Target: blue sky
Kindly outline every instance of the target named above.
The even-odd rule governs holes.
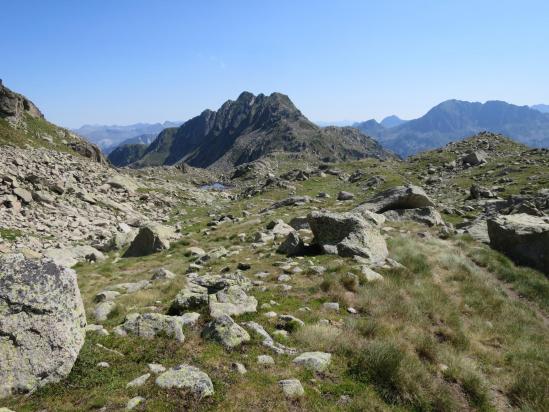
[[[125,124],[141,121],[185,120],[208,108],[215,109],[227,99],[234,99],[244,90],[259,93],[284,92],[311,120],[331,120],[380,118],[395,113],[404,118],[417,117],[439,102],[451,98],[478,101],[498,99],[518,104],[549,103],[549,1],[505,0],[313,1],[298,0],[256,1],[183,1],[99,0],[77,1],[0,0],[0,76],[7,86],[28,96],[43,110],[50,121],[69,127],[76,127],[84,123]]]

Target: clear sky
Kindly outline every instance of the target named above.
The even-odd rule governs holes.
[[[517,0],[376,0],[314,0],[187,1],[139,0],[0,0],[0,76],[7,86],[28,96],[43,110],[50,121],[69,127],[76,127],[85,123],[126,124],[141,121],[185,120],[198,114],[205,108],[215,109],[227,99],[234,99],[244,90],[259,93],[281,92],[289,95],[300,109],[312,120],[331,120],[380,118],[394,113],[404,118],[417,117],[439,102],[451,98],[478,101],[498,99],[520,104],[549,103],[549,0]]]

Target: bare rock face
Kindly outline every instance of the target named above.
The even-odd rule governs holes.
[[[11,121],[16,122],[26,113],[33,117],[40,118],[44,117],[38,108],[29,100],[25,97],[8,89],[0,83],[0,118],[6,118]]]
[[[539,270],[549,276],[549,218],[543,218],[521,213],[512,215],[502,216],[498,216],[488,220],[488,232],[491,247],[505,254],[517,263],[523,265],[530,266]]]
[[[48,383],[57,382],[69,374],[84,342],[86,322],[85,314],[74,270],[61,267],[50,261],[41,261],[27,260],[21,255],[8,255],[0,259],[0,398],[16,393],[28,392]]]
[[[363,209],[372,211],[376,213],[382,213],[389,210],[408,209],[430,207],[435,206],[433,202],[424,191],[421,187],[410,185],[406,186],[398,186],[379,193],[371,199],[354,209],[359,211]]]
[[[379,262],[385,260],[388,254],[387,246],[385,240],[379,231],[379,228],[369,223],[357,214],[351,213],[337,213],[313,211],[308,216],[308,221],[314,236],[314,242],[318,245],[327,253],[333,253],[345,257],[359,256],[370,259],[373,262]]]

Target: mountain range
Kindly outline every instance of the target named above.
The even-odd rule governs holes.
[[[549,113],[549,105],[543,104],[536,104],[538,105],[534,105],[530,106],[531,108],[539,111],[543,113]]]
[[[75,133],[86,138],[90,142],[98,145],[105,154],[108,154],[118,146],[122,144],[134,144],[138,142],[132,140],[146,135],[155,137],[164,129],[170,127],[176,127],[184,123],[177,121],[166,121],[162,123],[138,123],[124,126],[116,125],[84,125],[77,129],[72,129]],[[152,139],[143,139],[147,141]]]
[[[519,106],[500,101],[489,101],[485,103],[471,102],[456,100],[448,100],[434,107],[423,116],[417,119],[411,120],[389,128],[374,120],[370,120],[354,124],[358,129],[377,140],[385,147],[402,156],[407,156],[430,149],[440,147],[452,141],[458,140],[485,130],[506,135],[520,142],[533,147],[549,147],[549,114],[526,106]]]
[[[133,164],[138,167],[143,166],[172,165],[183,162],[196,167],[219,169],[225,169],[259,159],[264,156],[278,152],[292,153],[297,156],[310,157],[328,161],[357,159],[367,157],[390,158],[393,154],[385,150],[374,140],[354,128],[333,126],[321,128],[309,120],[300,112],[286,95],[274,93],[268,96],[261,94],[256,96],[248,92],[243,92],[236,101],[228,100],[217,111],[205,110],[198,116],[186,122],[178,128],[167,128],[148,146],[141,159]]]

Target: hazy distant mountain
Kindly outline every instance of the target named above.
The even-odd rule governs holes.
[[[75,133],[86,138],[91,142],[97,144],[104,152],[108,153],[128,139],[134,138],[139,136],[148,135],[153,135],[157,136],[163,129],[170,127],[178,127],[183,122],[175,122],[165,121],[167,122],[150,124],[146,123],[139,123],[125,126],[113,125],[85,125],[77,129],[72,129]]]
[[[400,119],[399,117],[395,115],[390,115],[392,116],[385,117],[380,123],[383,127],[388,128],[390,128],[398,126],[407,122],[407,120]]]
[[[549,113],[549,105],[543,104],[536,104],[538,105],[534,105],[530,106],[531,108],[539,111],[543,113]]]
[[[387,129],[381,124],[374,119],[365,121],[353,124],[353,127],[357,128],[364,133],[370,136],[383,136]]]
[[[449,142],[458,140],[485,130],[506,135],[522,143],[536,147],[549,147],[549,114],[542,113],[527,106],[517,106],[501,101],[490,101],[483,103],[452,100],[448,100],[436,106],[423,116],[419,118],[389,129],[376,127],[370,121],[357,124],[357,128],[375,138],[386,147],[403,156],[407,156],[425,150],[440,147]]]
[[[114,146],[110,146],[104,149],[103,150],[105,154],[109,155],[113,151],[119,147],[127,145],[141,145],[148,146],[158,136],[158,132],[154,134],[146,134],[133,137],[125,140],[119,143]]]
[[[314,123],[320,127],[326,127],[331,126],[344,127],[351,126],[355,123],[354,121],[346,120],[337,120],[335,121],[314,121]]]
[[[230,100],[226,102],[216,111],[206,110],[196,117],[186,122],[178,128],[169,128],[160,133],[156,140],[150,144],[141,160],[137,161],[136,166],[172,165],[182,161],[192,166],[224,169],[255,160],[275,152],[289,152],[321,159],[339,160],[369,157],[387,158],[395,156],[384,149],[374,140],[351,127],[331,127],[321,128],[310,121],[300,112],[286,95],[275,93],[268,96],[261,94],[257,96],[245,91],[234,101]]]

